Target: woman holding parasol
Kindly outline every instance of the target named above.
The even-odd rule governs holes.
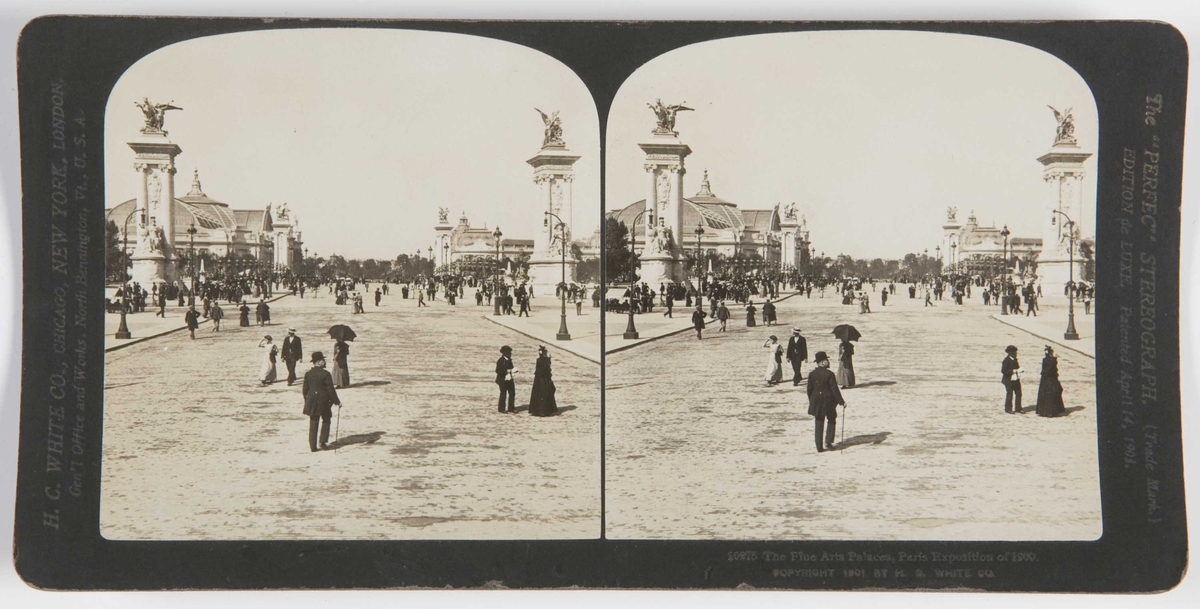
[[[350,349],[348,341],[353,341],[356,335],[348,326],[339,324],[330,328],[328,333],[335,341],[333,356],[334,361],[332,373],[335,388],[342,388],[349,387],[348,356]]]
[[[851,342],[859,339],[861,335],[852,325],[842,324],[834,328],[833,334],[841,340],[838,351],[838,367],[836,375],[839,386],[844,389],[852,388],[856,385],[853,363],[854,347]]]

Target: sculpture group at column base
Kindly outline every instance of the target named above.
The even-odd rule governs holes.
[[[529,283],[533,286],[535,295],[539,298],[552,297],[556,294],[556,289],[563,277],[563,262],[560,258],[530,259],[528,269]],[[574,282],[576,261],[568,258],[565,263],[566,267],[565,276],[568,285]]]

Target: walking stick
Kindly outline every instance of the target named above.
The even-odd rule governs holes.
[[[843,420],[842,424],[841,437],[838,443],[842,445],[842,448],[840,452],[845,453],[844,439],[844,435],[847,424],[847,409],[845,404],[843,404]]]
[[[342,428],[342,405],[338,403],[337,408],[337,421],[334,425],[334,452],[337,452],[337,434]]]

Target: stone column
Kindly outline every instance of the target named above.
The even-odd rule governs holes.
[[[675,243],[674,249],[679,250],[682,245],[681,237],[683,229],[682,177],[685,172],[681,160],[679,165],[670,167],[672,191],[671,198],[671,210],[666,223],[670,229]],[[673,254],[678,254],[674,250]]]
[[[684,274],[680,258],[684,235],[682,216],[683,211],[682,176],[685,171],[684,160],[691,152],[690,148],[681,142],[675,133],[656,133],[647,140],[637,145],[646,153],[644,165],[648,173],[648,191],[647,196],[648,210],[646,240],[648,241],[650,226],[660,225],[670,229],[674,245],[669,251],[657,252],[649,242],[643,247],[641,273],[642,280],[651,285],[684,281]],[[669,189],[663,200],[658,200],[658,182],[660,178],[666,181],[664,190]]]
[[[134,217],[120,227],[123,234],[131,228],[128,222],[132,222],[133,235],[130,235],[128,241],[135,248],[146,237],[147,229],[141,218],[148,218],[148,174],[150,170],[149,165],[142,163],[135,163],[137,195]],[[119,222],[127,218],[114,219]]]
[[[573,226],[573,187],[574,175],[567,175],[563,178],[566,184],[566,199],[564,202],[564,213],[562,214],[564,222],[569,226]]]
[[[652,164],[646,164],[644,167],[647,174],[647,189],[645,209],[643,216],[644,228],[641,234],[644,249],[648,243],[650,226],[657,224],[657,216],[659,211],[657,197],[657,173],[656,166]],[[636,226],[630,228],[630,235],[636,235]]]
[[[166,251],[169,257],[174,257],[173,254],[176,240],[175,229],[175,217],[174,210],[175,192],[174,181],[176,170],[172,161],[166,168],[164,173],[166,180],[166,199],[162,215],[161,225],[164,231],[166,244]]]
[[[1067,231],[1067,219],[1055,211],[1062,211],[1075,222],[1075,230],[1083,237],[1081,224],[1083,207],[1082,194],[1083,165],[1092,154],[1082,151],[1074,141],[1055,143],[1049,152],[1038,158],[1043,165],[1043,180],[1047,184],[1042,249],[1037,259],[1037,273],[1045,297],[1062,299],[1064,286],[1072,277],[1070,242]],[[1073,276],[1077,282],[1081,279],[1084,264],[1076,248]]]
[[[148,221],[142,224],[140,217],[136,239],[130,239],[138,244],[132,259],[134,279],[144,286],[173,280],[178,276],[173,249],[176,237],[174,233],[173,196],[174,159],[182,150],[160,130],[142,130],[137,138],[126,143],[135,152],[134,166],[137,176],[137,208]],[[163,228],[163,239],[159,250],[150,251],[142,245],[150,238],[148,220],[151,211],[155,211],[157,226]],[[167,184],[160,184],[158,201],[150,201],[149,180],[154,171],[158,171],[160,181],[165,180]],[[156,209],[151,206],[165,205],[165,209]],[[163,189],[167,200],[163,201]]]
[[[542,175],[537,175],[532,179],[538,188],[538,193],[537,198],[539,211],[549,210],[550,184],[549,178]],[[539,224],[534,233],[534,254],[545,254],[549,249],[549,231],[547,227]],[[545,216],[539,214],[538,222],[545,220]]]
[[[534,168],[534,182],[539,185],[537,209],[541,212],[554,212],[566,226],[567,241],[562,245],[566,248],[566,279],[568,283],[574,280],[575,261],[570,257],[570,241],[573,233],[572,222],[574,164],[580,157],[571,153],[563,143],[544,144],[536,156],[526,161]],[[539,212],[536,220],[534,251],[529,262],[529,279],[536,295],[554,295],[556,287],[563,278],[563,258],[561,253],[552,249],[551,245],[558,234],[558,219]],[[554,209],[555,187],[561,190],[561,204],[558,210]]]

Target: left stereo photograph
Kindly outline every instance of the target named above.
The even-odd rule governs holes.
[[[548,55],[511,43],[458,34],[360,29],[252,31],[199,38],[160,48],[131,65],[111,91],[104,118],[105,286],[87,305],[104,308],[104,394],[99,529],[108,540],[597,539],[601,531],[601,385],[599,122],[593,98],[573,71]]]

